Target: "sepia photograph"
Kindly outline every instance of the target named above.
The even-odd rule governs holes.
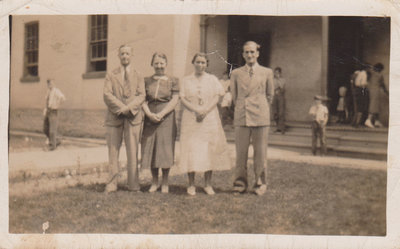
[[[388,163],[389,126],[389,97],[392,81],[393,16],[345,15],[173,14],[118,14],[110,12],[83,14],[8,14],[9,52],[8,166],[8,233],[13,235],[102,234],[106,236],[137,235],[186,235],[213,236],[234,234],[240,236],[274,235],[307,236],[369,236],[384,239],[388,234]],[[150,239],[138,246],[122,247],[109,245],[100,248],[164,248]],[[69,248],[66,242],[50,248]],[[38,243],[30,246],[14,248],[41,248]],[[248,243],[240,248],[255,248]],[[189,248],[183,244],[174,248]],[[194,244],[192,248],[203,248]]]

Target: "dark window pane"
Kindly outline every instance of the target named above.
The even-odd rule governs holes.
[[[106,71],[106,61],[98,61],[96,62],[95,63],[95,71]]]
[[[28,69],[27,72],[28,70],[28,75],[33,76],[38,76],[38,67],[36,66],[31,66],[26,69]]]
[[[93,27],[95,24],[96,20],[96,16],[94,15],[92,15],[91,18],[91,26]]]

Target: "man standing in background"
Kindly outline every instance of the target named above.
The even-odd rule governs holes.
[[[270,125],[270,108],[269,106],[272,102],[274,94],[273,77],[273,71],[269,68],[258,65],[258,61],[260,45],[253,41],[247,41],[243,47],[243,57],[247,64],[234,70],[231,75],[231,87],[232,99],[235,105],[234,119],[235,133],[236,161],[236,165],[234,185],[233,193],[244,193],[247,189],[248,185],[247,172],[248,150],[251,141],[254,149],[254,162],[255,184],[254,190],[257,195],[264,195],[267,189],[266,182],[267,152],[269,125]]]
[[[66,99],[63,93],[59,89],[55,87],[54,79],[47,79],[47,86],[48,88],[46,96],[46,106],[43,112],[44,118],[44,126],[43,130],[48,139],[49,150],[55,150],[60,143],[60,141],[57,137],[58,121],[58,109],[61,103]]]
[[[284,78],[282,76],[282,70],[279,66],[274,69],[274,90],[275,90],[273,102],[272,106],[273,110],[273,117],[276,122],[276,127],[277,125],[275,132],[281,132],[283,135],[285,132],[285,108],[286,104],[285,97],[285,92],[286,82]]]
[[[142,104],[145,100],[145,92],[144,79],[131,66],[132,48],[127,45],[122,45],[119,49],[119,57],[121,65],[117,68],[107,74],[104,86],[104,91],[103,98],[108,109],[105,122],[107,129],[106,137],[107,141],[109,156],[110,177],[105,189],[106,193],[117,191],[117,184],[119,176],[119,168],[118,161],[119,153],[123,137],[125,142],[127,158],[128,184],[128,191],[139,192],[140,190],[138,172],[138,160],[137,162],[139,140],[141,131],[141,127],[143,119]]]

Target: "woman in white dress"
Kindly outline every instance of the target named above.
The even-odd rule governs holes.
[[[225,135],[221,123],[217,107],[220,97],[224,95],[224,89],[216,77],[205,72],[208,65],[208,59],[204,53],[197,53],[193,58],[192,63],[196,72],[183,78],[180,90],[180,96],[183,107],[180,141],[181,146],[180,155],[180,169],[184,172],[188,172],[189,184],[186,192],[190,195],[196,195],[196,189],[194,184],[195,176],[195,172],[204,172],[205,184],[204,190],[207,194],[211,195],[215,194],[211,184],[212,170],[226,170],[231,169],[231,164]]]

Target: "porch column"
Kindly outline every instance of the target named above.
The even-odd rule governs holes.
[[[208,18],[210,18],[206,15],[201,15],[200,20],[200,36],[201,48],[201,52],[206,53],[207,53],[207,28],[209,24],[208,23]]]
[[[322,16],[322,39],[321,68],[321,73],[320,94],[326,96],[327,96],[328,76],[328,65],[329,45],[329,17],[325,16]]]
[[[192,18],[194,18],[190,15],[178,15],[174,17],[174,34],[173,55],[173,59],[171,60],[173,64],[173,75],[180,78],[184,76],[186,72],[186,68],[188,59],[188,55],[190,44]]]

